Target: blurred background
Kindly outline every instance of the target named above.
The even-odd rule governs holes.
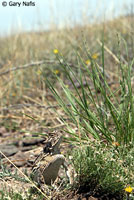
[[[83,25],[94,22],[99,22],[103,20],[112,19],[118,16],[133,13],[133,0],[108,0],[110,1],[104,0],[34,0],[31,2],[35,3],[35,6],[19,6],[21,7],[15,6],[9,6],[9,1],[13,4],[16,2],[24,2],[22,1],[12,1],[6,0],[7,6],[3,6],[2,4],[4,0],[1,0],[0,7],[0,25],[1,29],[0,34],[2,36],[6,34],[10,35],[10,34],[23,31],[35,31],[48,30],[54,28],[72,27],[75,25],[81,24]],[[25,2],[30,2],[29,0]]]

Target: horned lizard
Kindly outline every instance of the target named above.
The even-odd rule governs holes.
[[[32,171],[32,178],[39,186],[44,183],[48,185],[51,185],[55,181],[58,176],[58,173],[61,166],[62,165],[65,169],[66,174],[70,182],[71,185],[72,183],[72,179],[71,170],[67,163],[67,162],[64,156],[60,152],[60,144],[62,140],[62,137],[60,137],[53,145],[51,141],[49,142],[47,142],[43,149],[43,150],[40,155],[36,158]]]

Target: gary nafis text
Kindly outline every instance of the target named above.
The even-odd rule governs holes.
[[[21,7],[22,6],[35,6],[35,2],[31,1],[24,1],[20,2],[14,1],[9,1],[9,6]]]

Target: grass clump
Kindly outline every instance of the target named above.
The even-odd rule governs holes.
[[[94,143],[90,143],[87,145],[81,145],[81,147],[74,149],[73,154],[73,162],[77,175],[76,186],[78,190],[79,193],[88,193],[88,195],[93,195],[100,198],[100,197],[112,199],[112,198],[119,199],[123,199],[125,196],[124,186],[129,185],[133,185],[133,167],[132,167],[134,163],[133,158],[134,150],[134,146],[133,144],[124,147],[120,146],[108,145],[100,142],[94,141]]]
[[[62,69],[63,67],[65,73],[73,88],[74,89],[70,89],[61,78],[57,77],[61,85],[63,92],[61,97],[61,90],[60,92],[56,90],[49,80],[47,82],[50,89],[54,95],[58,102],[63,108],[66,113],[74,124],[79,127],[81,133],[82,139],[88,139],[90,134],[94,138],[98,140],[106,140],[108,143],[117,142],[120,144],[127,144],[134,140],[133,134],[134,128],[134,117],[133,96],[131,82],[131,71],[133,63],[133,59],[129,65],[119,64],[118,75],[119,76],[118,83],[116,86],[116,90],[112,90],[109,85],[107,71],[105,71],[104,62],[104,46],[102,46],[102,60],[103,66],[100,67],[97,62],[93,60],[87,50],[87,55],[91,61],[91,65],[89,66],[85,64],[83,60],[78,53],[78,67],[77,72],[75,71],[69,66],[61,63]],[[65,58],[58,56],[59,62]],[[74,131],[69,131],[71,135]],[[67,106],[70,105],[71,109]]]
[[[78,147],[74,150],[73,159],[74,167],[77,173],[77,186],[79,191],[85,190],[89,192],[91,195],[99,193],[99,196],[106,196],[110,199],[115,198],[123,198],[125,192],[124,188],[130,184],[134,185],[133,180],[133,159],[132,161],[134,150],[133,144],[134,138],[134,109],[133,105],[134,101],[133,96],[132,75],[133,73],[132,68],[134,60],[130,61],[125,65],[120,59],[120,50],[119,52],[119,56],[115,57],[118,59],[118,65],[116,72],[118,75],[118,81],[115,88],[112,88],[109,81],[108,72],[105,68],[105,63],[104,44],[102,41],[101,52],[101,68],[100,66],[89,51],[85,44],[85,50],[89,61],[91,62],[86,63],[79,53],[75,50],[78,62],[77,65],[77,70],[75,70],[67,64],[65,64],[64,58],[60,53],[56,56],[60,63],[65,73],[68,80],[70,81],[72,88],[64,82],[66,81],[60,77],[55,75],[61,86],[60,90],[56,89],[48,79],[47,83],[54,96],[69,118],[68,122],[62,119],[67,127],[65,131],[69,133],[69,138],[66,139],[71,143],[73,143]],[[82,147],[79,147],[80,143]]]
[[[26,193],[25,191],[25,194],[22,194],[22,192],[17,192],[16,190],[16,192],[12,190],[8,191],[8,189],[6,190],[0,190],[0,199],[3,200],[9,200],[9,199],[13,200],[11,199],[16,200],[32,200],[36,199],[37,200],[41,200],[43,199],[43,195],[35,195],[32,193],[28,192]]]

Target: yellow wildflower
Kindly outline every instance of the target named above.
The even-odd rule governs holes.
[[[58,49],[54,49],[53,52],[54,54],[58,54],[59,53]]]
[[[12,96],[15,97],[16,95],[15,91],[13,94],[12,92]]]
[[[57,76],[60,72],[59,70],[54,70],[54,72]]]
[[[112,142],[112,145],[117,147],[121,145],[117,142]]]
[[[98,54],[96,53],[95,52],[92,56],[92,59],[97,59],[98,58]]]
[[[122,30],[123,35],[124,34],[128,33],[127,32],[127,31],[124,27]]]
[[[69,89],[69,85],[65,85],[67,89],[68,87]]]
[[[38,69],[36,73],[38,74],[36,75],[41,75],[42,73],[40,69]]]
[[[125,190],[127,193],[131,193],[133,190],[133,188],[129,186],[125,188]]]
[[[90,65],[91,61],[89,59],[85,61],[86,65]]]

